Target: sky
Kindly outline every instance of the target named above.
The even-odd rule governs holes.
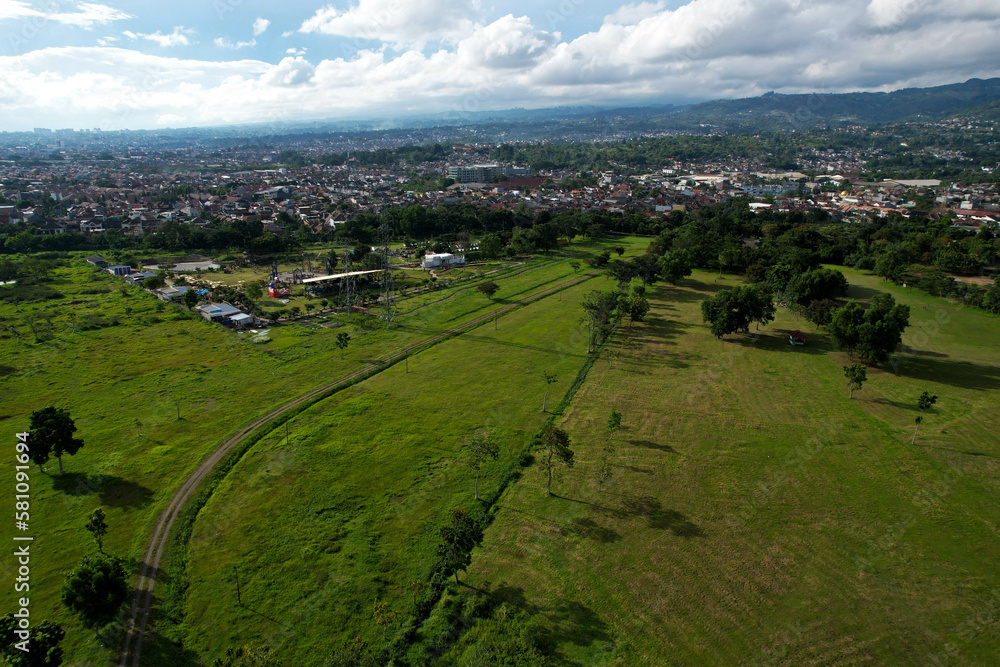
[[[177,0],[157,1],[0,0],[0,130],[26,130],[34,127],[119,130],[332,119],[390,118],[434,113],[459,121],[477,111],[581,105],[623,106],[756,96],[765,93],[883,91],[1000,76],[1000,0],[665,0],[618,3],[601,0],[512,0],[496,5],[483,0],[336,0],[328,4],[298,0]]]

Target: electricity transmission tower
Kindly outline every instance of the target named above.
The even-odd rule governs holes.
[[[381,306],[382,316],[387,328],[391,328],[396,322],[397,312],[396,295],[392,271],[390,244],[393,239],[393,227],[390,218],[383,214],[381,218],[380,233],[383,274],[382,278],[382,291]]]
[[[340,280],[341,299],[346,305],[346,313],[350,316],[355,295],[355,277],[349,275]],[[349,274],[354,271],[353,262],[353,245],[350,239],[344,239],[346,249],[344,255],[344,272]]]

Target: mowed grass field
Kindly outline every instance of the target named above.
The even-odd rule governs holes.
[[[0,303],[3,402],[0,406],[0,437],[11,446],[4,460],[13,465],[15,434],[26,429],[30,412],[51,405],[69,409],[86,444],[76,456],[63,458],[67,474],[59,478],[56,460],[49,461],[44,474],[32,465],[31,533],[37,546],[32,563],[32,614],[37,623],[46,618],[61,623],[66,630],[66,665],[102,665],[112,653],[98,646],[93,635],[66,612],[58,598],[64,575],[85,555],[97,549],[83,525],[94,508],[104,507],[110,528],[104,547],[112,554],[141,559],[154,524],[176,488],[214,448],[242,426],[275,407],[318,386],[366,366],[392,352],[503,305],[474,292],[478,298],[431,305],[390,333],[380,328],[365,330],[352,325],[335,329],[304,323],[273,328],[267,345],[250,345],[249,337],[182,316],[176,307],[161,304],[137,287],[120,292],[122,282],[73,257],[67,267],[55,269],[49,285],[65,295],[59,299],[23,304]],[[525,297],[573,274],[564,260],[520,277],[507,288]],[[51,336],[36,343],[23,317],[34,311],[51,318]],[[89,315],[120,320],[119,325],[87,331],[83,325]],[[15,572],[10,559],[0,562],[0,585],[11,590]],[[145,646],[168,662],[181,660],[165,642]],[[343,360],[333,341],[341,330],[353,336]]]
[[[502,446],[500,460],[487,469],[479,483],[481,495],[496,487],[498,470],[508,465],[548,416],[541,409],[546,387],[542,372],[554,373],[559,380],[549,388],[548,408],[555,407],[586,361],[586,332],[580,300],[588,290],[607,287],[604,278],[593,278],[416,355],[393,367],[310,408],[291,422],[289,435],[276,431],[252,448],[229,474],[198,517],[190,544],[187,606],[188,643],[207,663],[235,644],[265,643],[290,666],[320,664],[342,643],[358,635],[377,642],[383,633],[372,620],[374,602],[381,599],[403,618],[413,610],[407,582],[429,577],[439,533],[454,508],[474,509],[473,476],[462,447],[477,429],[495,428]],[[243,607],[237,606],[235,580],[238,568]]]
[[[850,401],[841,366],[851,362],[823,333],[781,307],[776,320],[754,336],[713,337],[701,321],[700,300],[741,279],[698,272],[677,287],[661,284],[649,290],[653,307],[644,323],[622,329],[594,367],[561,422],[574,442],[577,464],[554,484],[554,497],[545,497],[543,473],[532,468],[507,492],[465,579],[461,592],[502,589],[535,616],[560,665],[718,665],[995,664],[1000,660],[1000,415],[1000,319],[848,270],[854,298],[864,299],[885,290],[913,309],[894,371],[869,369],[869,381]],[[625,415],[613,458],[614,476],[601,492],[595,479],[611,408]],[[939,397],[911,446],[917,397],[924,389]],[[806,347],[790,347],[786,335],[797,328],[809,335]]]

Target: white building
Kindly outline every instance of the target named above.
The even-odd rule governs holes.
[[[462,265],[465,263],[465,256],[458,256],[448,253],[440,253],[436,254],[428,254],[423,257],[423,268],[444,268]]]

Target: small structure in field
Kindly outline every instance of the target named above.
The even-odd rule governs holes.
[[[465,256],[457,256],[450,253],[438,253],[434,254],[428,254],[423,257],[423,268],[446,268],[454,266],[464,265],[465,261]]]
[[[794,346],[795,345],[805,345],[806,341],[805,334],[797,330],[790,333],[789,338],[789,343]]]

